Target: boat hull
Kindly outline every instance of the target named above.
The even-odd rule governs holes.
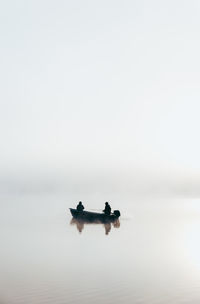
[[[81,212],[76,209],[70,208],[70,211],[73,217],[76,219],[82,220],[88,222],[99,222],[103,223],[114,222],[119,218],[115,214],[107,215],[103,213],[99,213],[86,211],[81,211]]]

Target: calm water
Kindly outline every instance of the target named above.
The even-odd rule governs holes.
[[[82,227],[77,226],[71,219],[68,208],[76,204],[80,198],[50,195],[7,195],[1,196],[0,229],[1,244],[0,251],[0,304],[6,304],[83,303],[102,303],[106,304],[133,303],[149,304],[154,303],[200,303],[200,200],[196,199],[143,200],[139,199],[112,199],[106,198],[115,209],[120,209],[122,214],[120,221],[120,227],[87,224]],[[87,198],[87,202],[82,198],[84,204],[92,209],[103,208],[105,200],[97,196],[94,198]]]

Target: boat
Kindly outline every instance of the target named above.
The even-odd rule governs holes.
[[[104,213],[100,213],[88,211],[79,211],[76,209],[70,208],[70,211],[73,217],[73,218],[87,222],[99,222],[104,223],[113,222],[117,221],[120,215],[120,214],[119,210],[114,210],[114,212],[109,215],[107,215]]]

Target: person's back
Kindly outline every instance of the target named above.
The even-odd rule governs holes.
[[[79,204],[78,204],[76,209],[78,210],[76,211],[82,212],[84,209],[84,207],[81,201],[80,200]]]
[[[111,211],[111,208],[109,204],[108,203],[107,201],[105,204],[105,209],[103,211],[106,215],[110,215]]]

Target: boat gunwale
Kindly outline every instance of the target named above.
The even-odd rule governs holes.
[[[70,210],[75,211],[76,214],[77,212],[77,215],[81,215],[85,214],[86,216],[86,214],[90,215],[99,216],[109,216],[107,217],[111,216],[115,216],[115,217],[117,216],[113,213],[109,214],[111,215],[106,215],[106,214],[102,212],[102,213],[95,212],[91,211],[87,211],[83,210],[84,211],[78,211],[77,209],[73,208],[69,208]]]

